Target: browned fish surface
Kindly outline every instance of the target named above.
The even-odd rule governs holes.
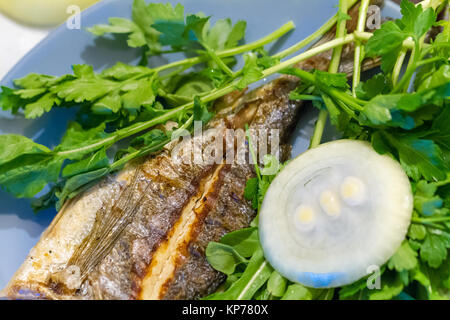
[[[256,213],[243,195],[246,181],[254,175],[252,164],[226,163],[224,158],[217,163],[180,163],[172,157],[173,151],[181,146],[191,146],[192,139],[177,143],[172,143],[160,154],[130,165],[118,174],[110,176],[89,190],[66,204],[32,250],[3,293],[11,298],[78,299],[195,299],[215,291],[224,278],[220,273],[211,268],[205,257],[206,246],[211,241],[217,241],[226,233],[248,226]],[[297,86],[297,79],[285,76],[249,93],[233,93],[216,102],[218,113],[208,126],[218,131],[221,140],[226,140],[226,129],[239,129],[248,123],[251,129],[279,129],[281,146],[281,159],[289,158],[289,149],[286,143],[299,113],[301,102],[289,100],[289,92]],[[302,63],[297,67],[326,70],[331,53],[327,52]],[[346,49],[340,69],[348,71],[352,64],[352,49]],[[213,143],[214,138],[206,135],[200,146],[203,150]],[[226,143],[226,150],[231,151],[235,148]],[[356,16],[357,9],[352,9],[351,16]]]

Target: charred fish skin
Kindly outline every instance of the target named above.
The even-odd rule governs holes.
[[[177,259],[177,266],[172,277],[165,282],[160,293],[160,299],[195,299],[214,292],[224,279],[223,275],[211,267],[205,258],[205,250],[210,241],[216,241],[229,231],[240,229],[249,225],[254,215],[253,209],[242,196],[242,191],[245,186],[245,177],[252,177],[253,173],[249,168],[240,166],[226,166],[221,170],[219,182],[213,195],[204,200],[207,205],[200,211],[201,217],[193,227],[191,231],[191,239],[180,253]]]
[[[110,177],[95,187],[71,202],[62,210],[36,246],[32,250],[29,256],[6,289],[7,296],[14,298],[23,298],[22,293],[28,292],[27,298],[70,299],[135,299],[140,289],[140,281],[145,275],[153,253],[169,235],[169,231],[180,217],[182,210],[199,191],[204,182],[202,180],[209,175],[214,165],[195,165],[173,164],[169,152],[165,152],[137,166],[141,172],[137,177],[135,165],[129,168],[115,177]],[[97,214],[111,209],[115,204],[120,202],[120,195],[133,185],[133,178],[137,178],[138,182],[133,191],[133,207],[138,200],[139,207],[132,220],[115,240],[108,254],[100,258],[94,269],[90,271],[80,287],[73,290],[69,284],[70,275],[64,279],[64,273],[73,257],[79,252],[85,239],[95,233],[96,219],[102,219],[100,226],[109,223]],[[98,245],[89,253],[84,255],[85,259],[99,254],[105,246]],[[48,256],[48,250],[52,250],[52,255]],[[79,235],[73,238],[73,234]]]
[[[190,240],[184,244],[177,260],[177,265],[172,277],[167,279],[160,291],[159,299],[197,299],[215,291],[225,277],[211,267],[207,261],[205,252],[209,241],[219,241],[222,236],[229,232],[248,227],[256,214],[249,201],[244,198],[244,190],[247,180],[255,176],[253,164],[238,164],[224,165],[220,170],[218,182],[207,196],[203,200],[206,205],[201,207],[198,213],[198,219],[191,229]],[[295,125],[302,102],[289,101],[289,92],[297,85],[294,79],[282,78],[260,88],[248,95],[249,101],[244,102],[244,110],[258,105],[249,128],[255,130],[280,130],[281,143],[286,143],[293,125]],[[290,148],[281,145],[280,159],[286,160],[290,153]]]
[[[225,277],[210,267],[205,256],[206,245],[211,241],[217,241],[226,233],[248,226],[256,213],[242,195],[247,179],[254,176],[253,165],[218,163],[187,164],[175,162],[170,152],[180,144],[171,144],[160,154],[130,165],[121,172],[109,177],[66,204],[56,217],[3,292],[8,298],[63,299],[196,299],[214,291]],[[223,104],[216,118],[212,120],[209,126],[216,129],[224,135],[227,128],[242,128],[247,122],[252,129],[278,129],[280,134],[281,158],[287,158],[290,150],[285,145],[299,114],[301,102],[289,100],[289,93],[297,84],[297,80],[286,75],[247,94],[234,93],[218,101],[215,105]],[[313,68],[326,71],[331,51],[315,57],[296,66],[309,70]],[[341,70],[349,70],[352,62],[350,49],[344,52]],[[203,149],[213,141],[207,139],[202,144]],[[357,16],[357,7],[350,12],[351,17]]]

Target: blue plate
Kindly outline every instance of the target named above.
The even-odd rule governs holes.
[[[130,17],[132,0],[104,0],[83,12],[81,18],[82,30],[70,30],[63,25],[56,29],[20,61],[6,76],[0,83],[5,86],[12,86],[12,80],[33,72],[57,75],[71,73],[71,64],[91,64],[97,71],[113,65],[118,61],[136,64],[140,56],[140,51],[128,48],[125,42],[112,38],[97,38],[83,29],[101,23],[106,23],[109,17]],[[230,17],[235,21],[242,19],[248,21],[246,42],[260,38],[276,29],[289,20],[293,20],[298,28],[268,48],[272,50],[281,50],[290,46],[313,32],[335,13],[337,0],[181,0],[171,3],[181,2],[185,7],[186,12],[193,13],[201,11],[208,15],[212,15],[214,19]],[[25,258],[29,251],[38,240],[43,230],[48,226],[55,215],[55,210],[48,210],[35,215],[30,208],[30,200],[17,199],[0,190],[0,289],[4,287]],[[42,144],[52,147],[57,145],[69,121],[75,114],[75,110],[57,109],[37,120],[32,121],[0,111],[0,133],[13,133],[25,135]],[[293,139],[294,155],[304,151],[307,147],[317,112],[313,110],[307,110],[299,123]],[[394,17],[399,15],[398,7],[389,1],[384,7],[384,15]],[[173,60],[181,57],[173,56]]]

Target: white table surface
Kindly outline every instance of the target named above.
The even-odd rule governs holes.
[[[51,28],[40,28],[23,25],[11,19],[0,12],[0,28],[2,37],[2,41],[0,43],[0,79],[2,79],[13,66],[30,50],[48,34],[51,30]]]

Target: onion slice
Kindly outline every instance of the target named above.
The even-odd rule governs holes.
[[[381,267],[395,252],[405,237],[410,223],[413,206],[413,197],[409,180],[399,163],[386,155],[380,155],[366,142],[350,140],[340,140],[323,144],[304,153],[292,161],[282,170],[269,187],[261,208],[259,220],[259,235],[266,259],[278,272],[290,280],[315,288],[325,288],[342,286],[352,283],[373,271],[373,266]]]

